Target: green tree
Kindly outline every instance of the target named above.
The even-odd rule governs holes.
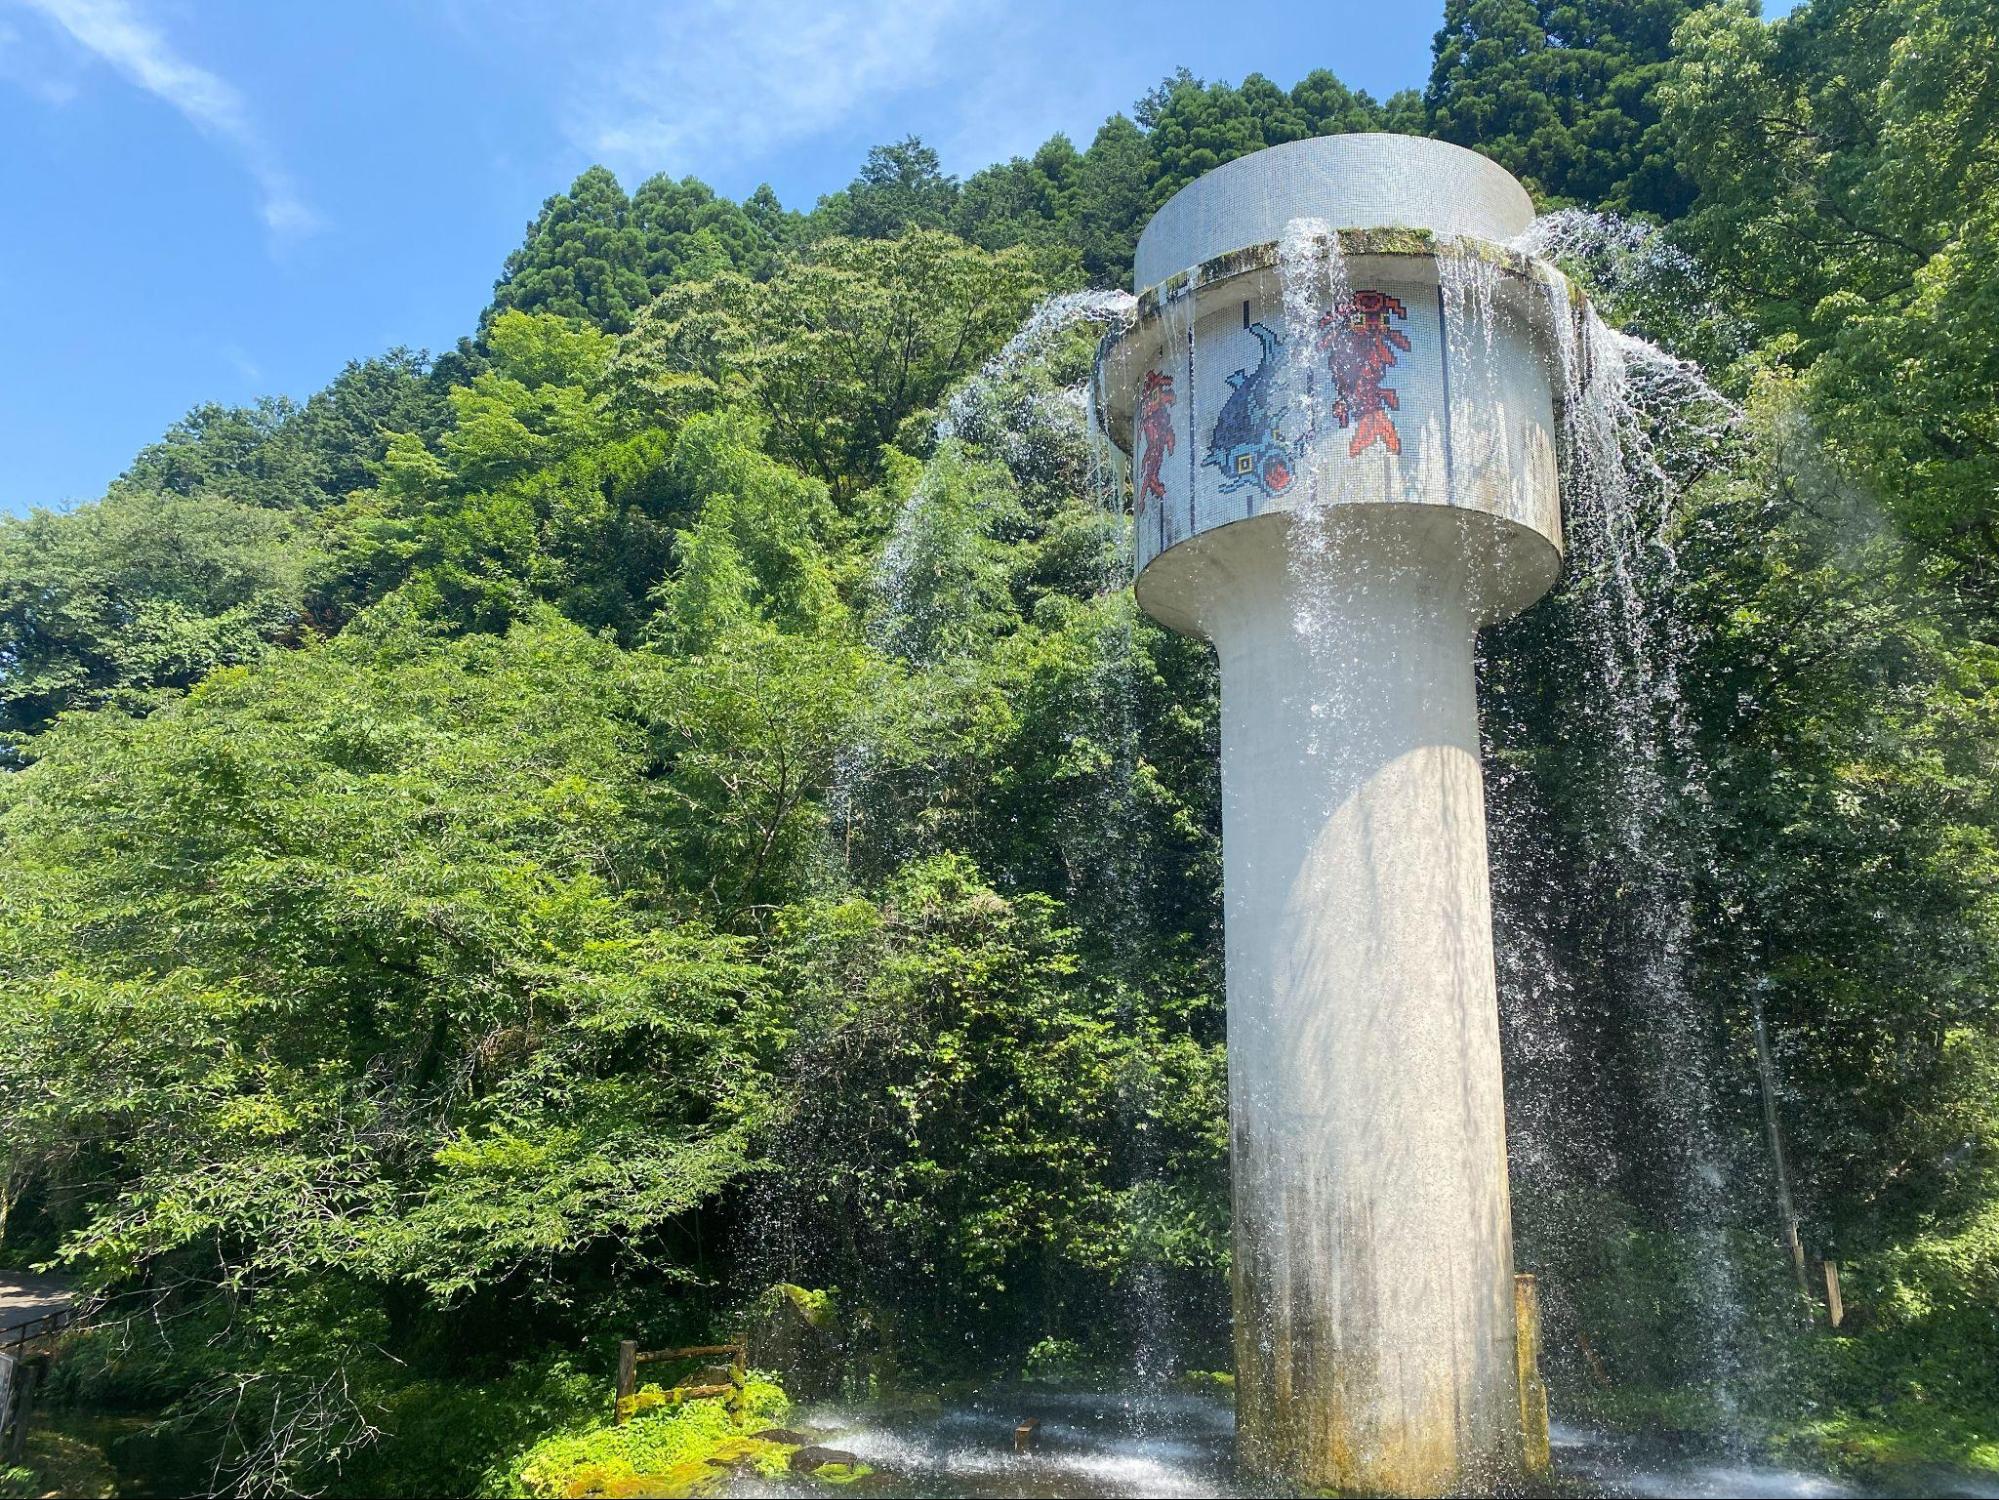
[[[665,696],[613,646],[555,619],[453,643],[394,607],[321,647],[219,675],[148,720],[112,711],[70,718],[37,742],[35,763],[0,786],[0,974],[0,1130],[13,1183],[31,1179],[66,1259],[97,1283],[141,1291],[117,1309],[167,1342],[184,1414],[252,1488],[324,1486],[399,1387],[436,1368],[434,1339],[466,1362],[507,1358],[507,1328],[555,1317],[571,1294],[641,1275],[654,1286],[704,1269],[681,1226],[749,1166],[776,1038],[768,982],[742,942],[675,915],[681,878],[647,832],[658,800],[643,702]]]
[[[1681,32],[1682,60],[1667,98],[1670,122],[1687,142],[1687,162],[1701,193],[1685,232],[1741,313],[1805,377],[1810,407],[1822,438],[1880,490],[1910,533],[1951,564],[1990,610],[1999,602],[1999,516],[1992,503],[1999,476],[1999,359],[1989,334],[1999,302],[1999,60],[1999,23],[1990,6],[1963,0],[1902,0],[1882,6],[1820,0],[1767,27],[1740,6],[1714,6],[1691,17]]]
[[[648,296],[646,235],[632,220],[632,204],[610,170],[595,165],[579,176],[567,192],[549,197],[527,232],[523,244],[509,255],[495,289],[492,311],[545,312],[558,317],[584,320],[611,332],[626,329]]]
[[[895,239],[913,230],[949,228],[960,190],[955,179],[943,173],[937,153],[913,135],[899,142],[872,147],[859,174],[846,190],[823,201],[814,215],[822,233],[862,238]]]
[[[645,237],[647,288],[652,295],[675,281],[702,279],[731,268],[762,276],[771,270],[790,227],[782,211],[755,216],[747,208],[715,194],[707,185],[689,176],[676,182],[662,174],[646,180],[632,197],[631,219]]]
[[[833,529],[834,512],[825,486],[782,465],[760,450],[755,423],[734,412],[698,415],[686,425],[675,444],[670,475],[695,519],[679,536],[675,573],[654,592],[656,637],[682,650],[697,651],[741,626],[768,625],[802,636],[838,632],[843,616],[826,547]]]
[[[905,421],[930,407],[1004,340],[1051,281],[1047,266],[1022,248],[987,254],[940,232],[916,231],[894,240],[832,239],[819,243],[762,284],[734,275],[670,289],[648,308],[613,364],[623,404],[639,421],[665,420],[695,404],[747,399],[763,417],[772,454],[822,480],[844,504],[878,473],[881,452],[900,438]]]
[[[0,522],[0,730],[12,736],[39,730],[58,713],[115,702],[135,711],[163,694],[190,687],[215,668],[253,659],[303,629],[307,575],[315,556],[310,533],[294,514],[236,502],[203,489],[189,495],[121,487],[105,500],[62,514],[40,511]]]
[[[1138,125],[1121,113],[1106,121],[1096,134],[1077,171],[1076,243],[1085,268],[1095,283],[1123,284],[1129,280],[1136,243],[1149,209],[1153,165],[1150,145]]]
[[[892,881],[881,903],[827,902],[789,912],[781,931],[785,984],[804,1034],[788,1089],[792,1112],[777,1147],[796,1194],[782,1206],[810,1244],[816,1271],[856,1290],[889,1354],[954,1364],[971,1340],[980,1362],[1018,1360],[1035,1339],[1104,1319],[1112,1290],[1139,1261],[1166,1267],[1192,1286],[1210,1286],[1223,1254],[1220,1048],[1196,1041],[1174,1015],[1137,1012],[1131,998],[1090,980],[1057,903],[1042,895],[1001,896],[965,858],[943,857],[911,865]],[[1133,1180],[1138,1157],[1150,1157],[1158,1170]]]
[[[1082,158],[1065,136],[1056,135],[1029,158],[1017,157],[974,174],[964,185],[955,205],[953,227],[959,237],[990,251],[1018,244],[1053,245],[1074,242],[1077,180]]]
[[[428,355],[399,347],[380,357],[350,362],[328,386],[308,399],[287,425],[308,475],[311,494],[308,503],[318,506],[333,503],[374,482],[393,433],[411,433],[432,444],[440,438],[451,414],[446,399],[447,382],[434,377]]]
[[[1319,135],[1385,128],[1381,108],[1366,92],[1351,93],[1327,70],[1314,70],[1288,93],[1260,74],[1247,75],[1239,87],[1219,82],[1204,84],[1183,69],[1156,88],[1139,107],[1139,121],[1146,126],[1155,166],[1148,212],[1163,204],[1175,191],[1222,163],[1267,147]]]
[[[171,427],[161,440],[142,449],[131,466],[111,487],[113,492],[164,493],[189,496],[210,491],[242,503],[281,508],[306,504],[313,495],[311,466],[300,450],[293,421],[298,408],[285,397],[263,397],[252,407],[225,407],[211,402],[198,406]]]
[[[1426,95],[1430,134],[1479,150],[1518,175],[1545,201],[1675,217],[1690,204],[1693,190],[1681,166],[1686,134],[1663,123],[1660,91],[1671,70],[1674,28],[1692,7],[1684,0],[1448,0]]]
[[[454,387],[448,396],[455,420],[440,442],[457,478],[470,486],[487,487],[547,466],[606,440],[612,433],[605,409],[605,378],[614,345],[612,339],[592,328],[574,326],[555,317],[508,312],[496,316],[486,335],[492,363],[467,386]]]
[[[511,311],[498,314],[487,331],[488,356],[471,382],[446,392],[451,421],[433,448],[417,433],[391,434],[374,487],[357,491],[324,519],[331,558],[315,579],[314,599],[323,617],[339,620],[404,585],[419,591],[436,614],[472,628],[502,629],[539,599],[554,602],[574,620],[635,638],[646,610],[645,599],[666,572],[676,495],[665,474],[672,439],[665,431],[627,429],[610,412],[606,380],[614,341],[596,329],[553,317]]]
[[[776,908],[805,894],[823,855],[824,805],[842,751],[862,738],[861,726],[879,712],[894,675],[860,647],[843,641],[788,635],[752,624],[740,624],[707,642],[703,652],[665,663],[642,705],[665,779],[659,835],[684,880],[724,924],[762,924]]]
[[[1910,1233],[1950,1184],[1944,1160],[1907,1161],[1897,1153],[1913,1121],[1949,1104],[1951,1039],[1990,1022],[1990,996],[1999,981],[1999,730],[1991,698],[1999,652],[1965,638],[1962,610],[1906,562],[1906,545],[1803,420],[1793,381],[1761,381],[1752,413],[1760,428],[1752,459],[1705,496],[1698,526],[1688,526],[1682,609],[1699,641],[1695,711],[1705,741],[1706,793],[1723,810],[1710,961],[1724,998],[1754,990],[1770,1025],[1785,1090],[1785,1119],[1813,1243],[1878,1246]]]

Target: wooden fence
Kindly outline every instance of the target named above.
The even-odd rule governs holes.
[[[620,1342],[616,1382],[615,1421],[621,1424],[629,1419],[637,1391],[639,1366],[654,1363],[677,1363],[727,1355],[730,1360],[729,1379],[724,1383],[707,1382],[675,1385],[666,1389],[667,1395],[674,1400],[721,1398],[735,1407],[740,1400],[747,1373],[747,1349],[742,1343],[735,1343],[641,1351],[634,1339]]]

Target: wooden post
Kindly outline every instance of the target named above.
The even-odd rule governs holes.
[[[1830,1327],[1837,1331],[1843,1320],[1843,1298],[1838,1263],[1830,1259],[1823,1261],[1823,1271]]]
[[[38,1359],[22,1360],[17,1367],[12,1429],[7,1441],[5,1456],[8,1462],[18,1463],[22,1458],[36,1394],[45,1361]]]
[[[635,1340],[623,1340],[619,1346],[614,1414],[614,1423],[619,1424],[626,1422],[630,1414],[630,1402],[636,1391],[636,1378],[638,1347]]]
[[[1541,1324],[1537,1282],[1533,1274],[1518,1274],[1514,1277],[1518,1398],[1524,1468],[1529,1477],[1542,1478],[1551,1473],[1551,1451],[1547,1389],[1540,1373]]]

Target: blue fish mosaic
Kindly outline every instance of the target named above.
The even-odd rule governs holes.
[[[1288,407],[1273,407],[1276,375],[1281,365],[1282,340],[1264,324],[1258,322],[1247,325],[1262,349],[1256,369],[1237,369],[1226,378],[1231,390],[1216,419],[1203,465],[1218,467],[1223,476],[1221,490],[1228,494],[1255,484],[1268,498],[1283,495],[1294,483],[1298,443],[1286,439],[1282,426]]]

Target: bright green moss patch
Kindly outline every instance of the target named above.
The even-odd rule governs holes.
[[[605,1424],[546,1437],[527,1451],[517,1471],[516,1494],[554,1500],[563,1497],[706,1494],[717,1488],[732,1470],[745,1467],[769,1478],[786,1474],[792,1446],[759,1439],[753,1435],[786,1417],[790,1402],[776,1384],[753,1378],[746,1384],[737,1412],[718,1398],[676,1402],[658,1386],[643,1386],[631,1402],[633,1416],[622,1425]]]
[[[788,1302],[805,1324],[817,1331],[830,1334],[837,1332],[839,1326],[838,1293],[832,1289],[815,1290],[788,1283],[779,1283],[768,1289],[760,1304],[760,1310],[767,1314],[775,1310],[780,1301]]]

